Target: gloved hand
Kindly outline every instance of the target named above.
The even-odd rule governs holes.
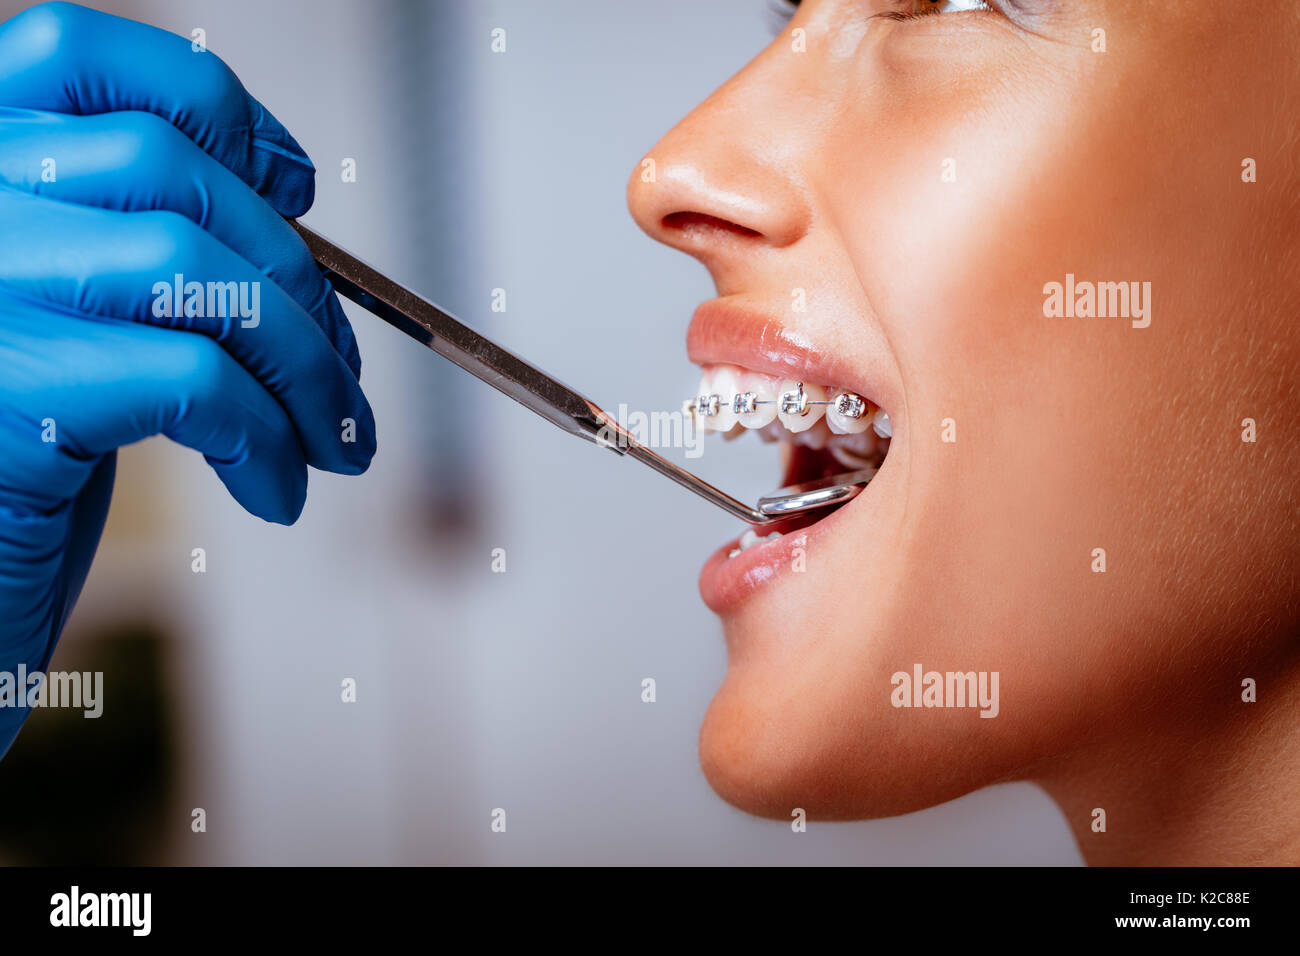
[[[295,141],[212,52],[195,52],[187,39],[70,4],[41,4],[0,25],[0,696],[6,672],[44,670],[87,574],[109,506],[117,448],[158,433],[199,451],[242,507],[268,521],[291,524],[304,506],[308,466],[348,475],[364,472],[375,450],[373,415],[358,383],[360,363],[351,328],[301,240],[279,215],[299,216],[313,203],[314,167]],[[30,710],[0,706],[0,757]]]

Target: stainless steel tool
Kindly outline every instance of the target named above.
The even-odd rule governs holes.
[[[814,482],[788,486],[760,499],[757,509],[735,499],[641,444],[596,404],[470,328],[439,307],[388,278],[301,223],[290,220],[335,290],[565,431],[639,461],[743,521],[756,526],[770,524],[791,515],[842,503],[858,495],[875,474],[874,468],[851,472]]]

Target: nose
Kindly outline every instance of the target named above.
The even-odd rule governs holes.
[[[788,54],[774,56],[770,48],[696,108],[647,153],[632,172],[627,191],[630,211],[641,228],[653,238],[699,259],[719,278],[719,270],[738,256],[792,246],[807,234],[813,218],[806,177],[806,151],[816,148],[812,129],[790,128],[811,118],[781,99],[797,86],[782,72],[795,69]]]

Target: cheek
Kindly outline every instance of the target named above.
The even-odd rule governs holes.
[[[888,815],[918,809],[1015,773],[1106,728],[1113,732],[1143,718],[1146,701],[1177,690],[1185,665],[1177,652],[1203,602],[1179,583],[1213,580],[1214,549],[1186,549],[1195,518],[1215,512],[1203,459],[1234,450],[1198,436],[1203,429],[1216,345],[1187,315],[1205,312],[1214,290],[1188,286],[1187,273],[1215,276],[1214,247],[1184,247],[1198,229],[1156,167],[1135,176],[1136,156],[1156,147],[1129,139],[1135,124],[1107,114],[1081,94],[1048,86],[1038,101],[990,108],[975,95],[949,110],[893,100],[890,113],[840,123],[821,152],[825,216],[853,265],[832,278],[877,316],[902,377],[907,479],[881,510],[898,528],[867,513],[837,554],[810,555],[810,580],[787,580],[757,596],[726,621],[732,665],[701,730],[701,763],[715,790],[743,809],[788,821],[796,806],[823,818]],[[1000,672],[1001,713],[988,721],[970,711],[897,709],[890,705],[891,675],[919,664],[928,669]],[[1153,327],[1138,331],[1121,319],[1051,319],[1043,316],[1044,287],[1069,273],[1099,281],[1151,281],[1155,291]],[[867,545],[874,561],[864,569],[853,550]],[[1094,571],[1096,548],[1106,549],[1107,572]],[[781,621],[800,621],[798,634],[779,632]],[[1103,211],[1125,209],[1122,229]],[[1215,222],[1231,222],[1227,208],[1215,210]],[[841,580],[823,569],[854,568]],[[1170,502],[1192,503],[1183,515]]]
[[[1058,704],[1080,699],[1105,709],[1122,693],[1115,669],[1133,657],[1123,651],[1124,628],[1108,633],[1102,618],[1125,615],[1133,601],[1121,580],[1092,574],[1092,548],[1121,540],[1126,517],[1113,505],[1132,496],[1132,476],[1108,377],[1115,374],[1114,338],[1137,333],[1111,325],[1055,327],[1042,316],[1043,285],[1072,269],[1104,271],[1115,264],[1080,252],[1077,236],[1053,219],[1072,204],[1071,175],[1007,178],[1007,170],[1054,162],[1051,132],[964,129],[955,164],[946,164],[944,123],[899,125],[871,156],[837,143],[834,154],[858,157],[836,181],[855,184],[829,202],[856,273],[843,281],[860,283],[902,367],[909,441],[904,531],[853,591],[822,580],[817,613],[804,615],[806,635],[773,634],[770,622],[800,618],[781,607],[781,590],[771,591],[730,622],[734,663],[704,726],[700,745],[706,772],[722,795],[751,811],[786,818],[792,806],[832,808],[851,802],[870,815],[915,809],[1011,771],[1064,739],[1084,733],[1095,710]],[[890,675],[918,664],[942,670],[999,671],[1009,697],[997,720],[980,720],[968,712],[898,710],[889,706]],[[824,557],[829,566],[855,567],[850,554]]]
[[[1098,707],[1122,706],[1124,680],[1149,680],[1155,658],[1132,654],[1133,633],[1171,633],[1177,607],[1166,607],[1165,627],[1155,623],[1172,593],[1160,577],[1162,541],[1187,539],[1192,523],[1159,503],[1205,499],[1207,482],[1193,483],[1202,453],[1225,444],[1199,435],[1213,374],[1194,344],[1201,332],[1190,318],[1216,298],[1212,289],[1199,290],[1199,310],[1185,296],[1187,267],[1212,276],[1216,265],[1187,250],[1172,256],[1161,236],[1187,233],[1192,223],[1174,224],[1157,175],[1144,181],[1122,157],[1120,138],[1093,131],[1083,151],[1041,104],[1000,127],[976,128],[967,116],[920,112],[887,127],[871,156],[840,141],[834,151],[855,157],[830,205],[842,211],[836,223],[872,309],[879,315],[902,371],[911,454],[907,494],[907,536],[894,561],[907,572],[897,591],[908,596],[891,634],[909,634],[916,661],[928,646],[938,665],[974,648],[980,669],[1003,668],[1032,701],[1049,737],[1074,718],[1053,712],[1050,702],[1078,698]],[[1064,281],[1067,273],[1096,281],[1151,282],[1155,327],[1135,330],[1125,318],[1054,319],[1043,316],[1045,283]],[[1119,574],[1096,574],[1092,566],[1096,547],[1124,562]],[[1058,111],[1086,127],[1088,103]],[[1123,227],[1098,211],[1124,208]]]

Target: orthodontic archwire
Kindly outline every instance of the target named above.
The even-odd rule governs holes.
[[[850,419],[860,419],[865,413],[868,401],[855,393],[843,391],[828,400],[810,400],[804,390],[804,383],[798,382],[796,389],[783,393],[776,399],[760,400],[755,392],[738,393],[732,398],[731,409],[735,414],[747,414],[756,411],[759,405],[777,404],[781,413],[788,415],[806,416],[811,405],[835,406],[836,412]],[[719,415],[722,405],[722,394],[714,393],[699,396],[686,402],[684,406],[685,411],[708,418]]]

